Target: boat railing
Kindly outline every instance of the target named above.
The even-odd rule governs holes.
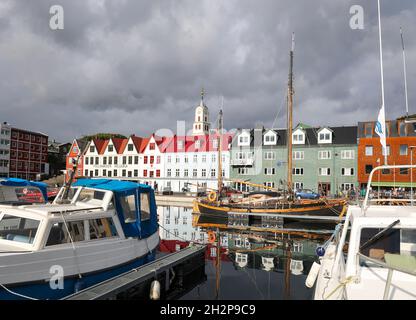
[[[416,277],[416,271],[414,271],[407,269],[402,268],[395,266],[394,267],[384,262],[377,259],[371,258],[359,252],[357,254],[357,262],[361,259],[370,262],[379,267],[382,267],[388,269],[388,271],[385,288],[384,289],[384,293],[383,298],[384,300],[388,300],[391,285],[392,281],[393,272],[396,271],[404,273]]]
[[[381,203],[386,204],[387,202],[395,204],[402,204],[409,203],[409,201],[412,206],[413,204],[413,192],[410,193],[411,199],[408,200],[404,199],[391,199],[393,198],[385,199],[381,198],[377,199],[370,199],[370,195],[372,191],[371,186],[371,185],[373,178],[374,173],[377,171],[388,169],[416,169],[416,165],[383,165],[373,168],[369,176],[367,186],[366,192],[363,204],[363,208],[366,209],[369,207],[370,203],[378,202]],[[411,188],[413,187],[411,183]]]

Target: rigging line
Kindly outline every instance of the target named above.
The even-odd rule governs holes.
[[[61,215],[66,229],[71,243],[73,248],[74,254],[76,261],[77,268],[78,270],[78,274],[79,278],[83,278],[82,277],[79,264],[79,259],[77,254],[75,245],[70,232],[65,218],[62,212],[62,210],[60,213]]]
[[[39,299],[28,296],[21,294],[20,294],[9,289],[2,284],[0,284],[1,287],[8,292],[12,294],[26,299],[33,300],[39,300]]]

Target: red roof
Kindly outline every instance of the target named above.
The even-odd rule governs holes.
[[[123,145],[127,144],[128,139],[124,138],[112,138],[112,141],[116,151],[118,154],[122,153],[122,148],[124,151]]]
[[[218,139],[218,134],[208,134],[210,135],[192,136],[182,136],[164,137],[163,147],[161,148],[161,152],[165,153],[168,152],[211,152],[218,151],[218,149],[214,147],[214,141]],[[229,133],[224,133],[226,134],[222,134],[222,151],[228,151],[232,140],[233,134]],[[182,141],[183,148],[179,148],[178,142]],[[196,141],[200,141],[199,146],[197,149]]]
[[[106,146],[107,146],[108,142],[108,140],[100,139],[93,139],[94,144],[96,147],[98,154],[103,154]]]

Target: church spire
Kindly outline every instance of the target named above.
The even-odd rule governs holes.
[[[193,126],[193,135],[204,135],[209,133],[210,126],[209,119],[209,112],[207,107],[204,102],[205,91],[203,87],[202,86],[201,93],[201,100],[199,106],[196,107],[195,112],[195,120]]]

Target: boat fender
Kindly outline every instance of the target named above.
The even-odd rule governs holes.
[[[85,283],[83,279],[81,278],[77,280],[74,285],[74,291],[77,292],[78,292],[84,289],[85,287]]]
[[[211,191],[208,196],[208,199],[212,202],[216,201],[217,197],[217,196],[216,192],[212,191]]]
[[[151,284],[150,293],[150,299],[153,300],[159,300],[160,298],[160,282],[158,280],[154,280]]]
[[[214,243],[216,241],[216,237],[214,232],[213,231],[209,231],[208,234],[208,242],[210,243]]]
[[[321,265],[319,263],[315,262],[314,262],[310,270],[306,280],[305,283],[306,287],[311,288],[314,286],[317,276],[318,276]]]
[[[316,248],[316,255],[319,257],[323,257],[325,254],[325,248],[320,246]]]

